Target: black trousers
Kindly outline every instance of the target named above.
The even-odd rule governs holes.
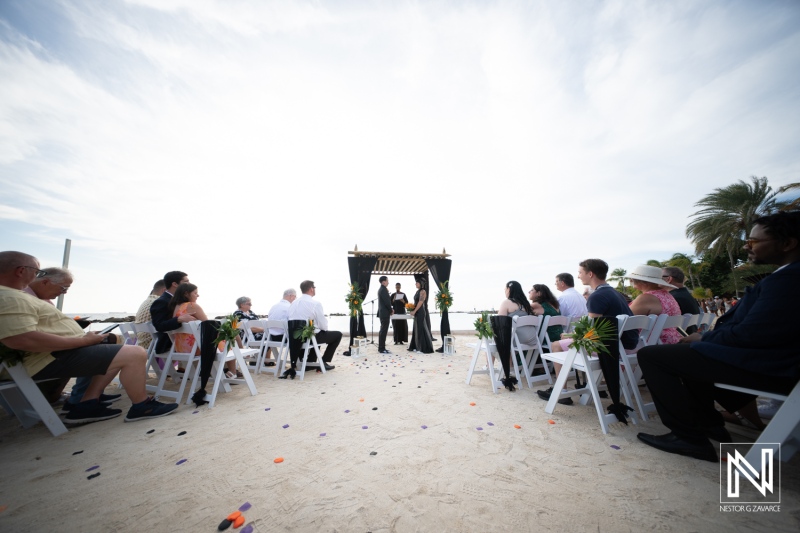
[[[379,351],[382,351],[386,349],[386,340],[390,323],[390,316],[385,316],[380,318],[379,344]]]
[[[324,363],[330,363],[332,360],[335,352],[342,338],[342,333],[338,331],[324,331],[320,330],[315,336],[317,343],[321,344],[325,343],[327,345],[322,358]],[[312,356],[310,352],[309,356],[309,360],[312,360]]]
[[[713,405],[715,400],[728,411],[738,410],[752,400],[754,396],[714,387],[715,382],[787,394],[798,380],[790,378],[762,375],[707,357],[692,349],[688,344],[648,346],[638,351],[638,360],[662,423],[678,435],[691,440],[705,439],[704,429],[723,426],[725,421]]]

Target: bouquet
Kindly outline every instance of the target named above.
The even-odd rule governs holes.
[[[583,316],[576,324],[573,333],[566,336],[573,340],[572,347],[578,350],[584,350],[586,354],[599,353],[611,354],[610,353],[604,343],[612,340],[615,336],[612,324],[607,319],[592,319],[587,316]]]
[[[485,338],[490,339],[493,337],[493,333],[491,325],[489,320],[489,316],[488,312],[482,312],[480,317],[475,320],[474,324],[477,336],[481,339]]]
[[[453,298],[449,288],[449,280],[440,283],[440,291],[435,295],[436,301],[436,308],[441,312],[443,312],[450,308],[453,302]]]
[[[214,326],[218,332],[218,336],[214,341],[215,344],[225,343],[223,342],[233,343],[239,337],[238,320],[233,314],[226,316],[224,321],[220,325]]]
[[[410,312],[414,310],[416,306],[412,303],[406,303],[405,306],[406,310]]]
[[[315,329],[313,320],[309,320],[307,324],[301,329],[296,329],[293,333],[293,338],[298,339],[304,342],[307,341],[315,335]]]
[[[349,285],[350,289],[346,296],[345,300],[348,304],[349,309],[351,317],[357,317],[359,312],[362,311],[362,300],[359,292],[359,288],[358,283],[354,282]]]

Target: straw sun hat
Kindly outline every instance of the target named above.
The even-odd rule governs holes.
[[[639,265],[634,269],[632,273],[625,275],[626,278],[643,281],[670,288],[677,288],[662,279],[662,268],[648,265]]]

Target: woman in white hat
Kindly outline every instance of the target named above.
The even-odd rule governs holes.
[[[663,280],[661,268],[647,265],[640,265],[634,269],[632,273],[625,276],[632,280],[633,287],[642,292],[630,305],[631,310],[635,315],[664,314],[674,316],[682,314],[678,303],[667,289],[676,288]],[[675,328],[667,328],[662,331],[660,338],[662,344],[677,344],[681,337]]]

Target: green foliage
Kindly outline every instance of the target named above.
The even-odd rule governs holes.
[[[451,307],[453,302],[453,297],[451,292],[449,288],[449,279],[440,284],[440,291],[436,293],[435,300],[435,304],[437,309],[441,312]]]
[[[296,329],[292,334],[294,339],[299,339],[304,342],[310,339],[315,335],[315,328],[313,320],[309,320],[305,326],[301,329]]]
[[[227,342],[232,343],[239,337],[238,320],[232,314],[225,317],[225,320],[215,327],[218,333],[217,337],[214,341],[215,345],[221,342]]]
[[[568,334],[573,340],[571,347],[579,350],[583,350],[586,354],[599,353],[603,353],[610,354],[604,343],[612,341],[615,337],[614,332],[614,328],[608,319],[600,318],[592,319],[587,316],[583,316],[576,324],[572,334]]]
[[[490,339],[493,337],[493,333],[490,321],[488,312],[482,312],[480,317],[475,320],[474,324],[477,336],[481,339],[485,338]]]
[[[617,290],[621,291],[624,290],[624,277],[627,273],[626,269],[617,268],[612,271],[610,276],[608,276],[607,280],[608,282],[617,281]]]
[[[351,317],[356,317],[362,310],[363,297],[361,294],[358,283],[354,282],[349,285],[349,290],[346,296],[345,301],[347,302]]]

